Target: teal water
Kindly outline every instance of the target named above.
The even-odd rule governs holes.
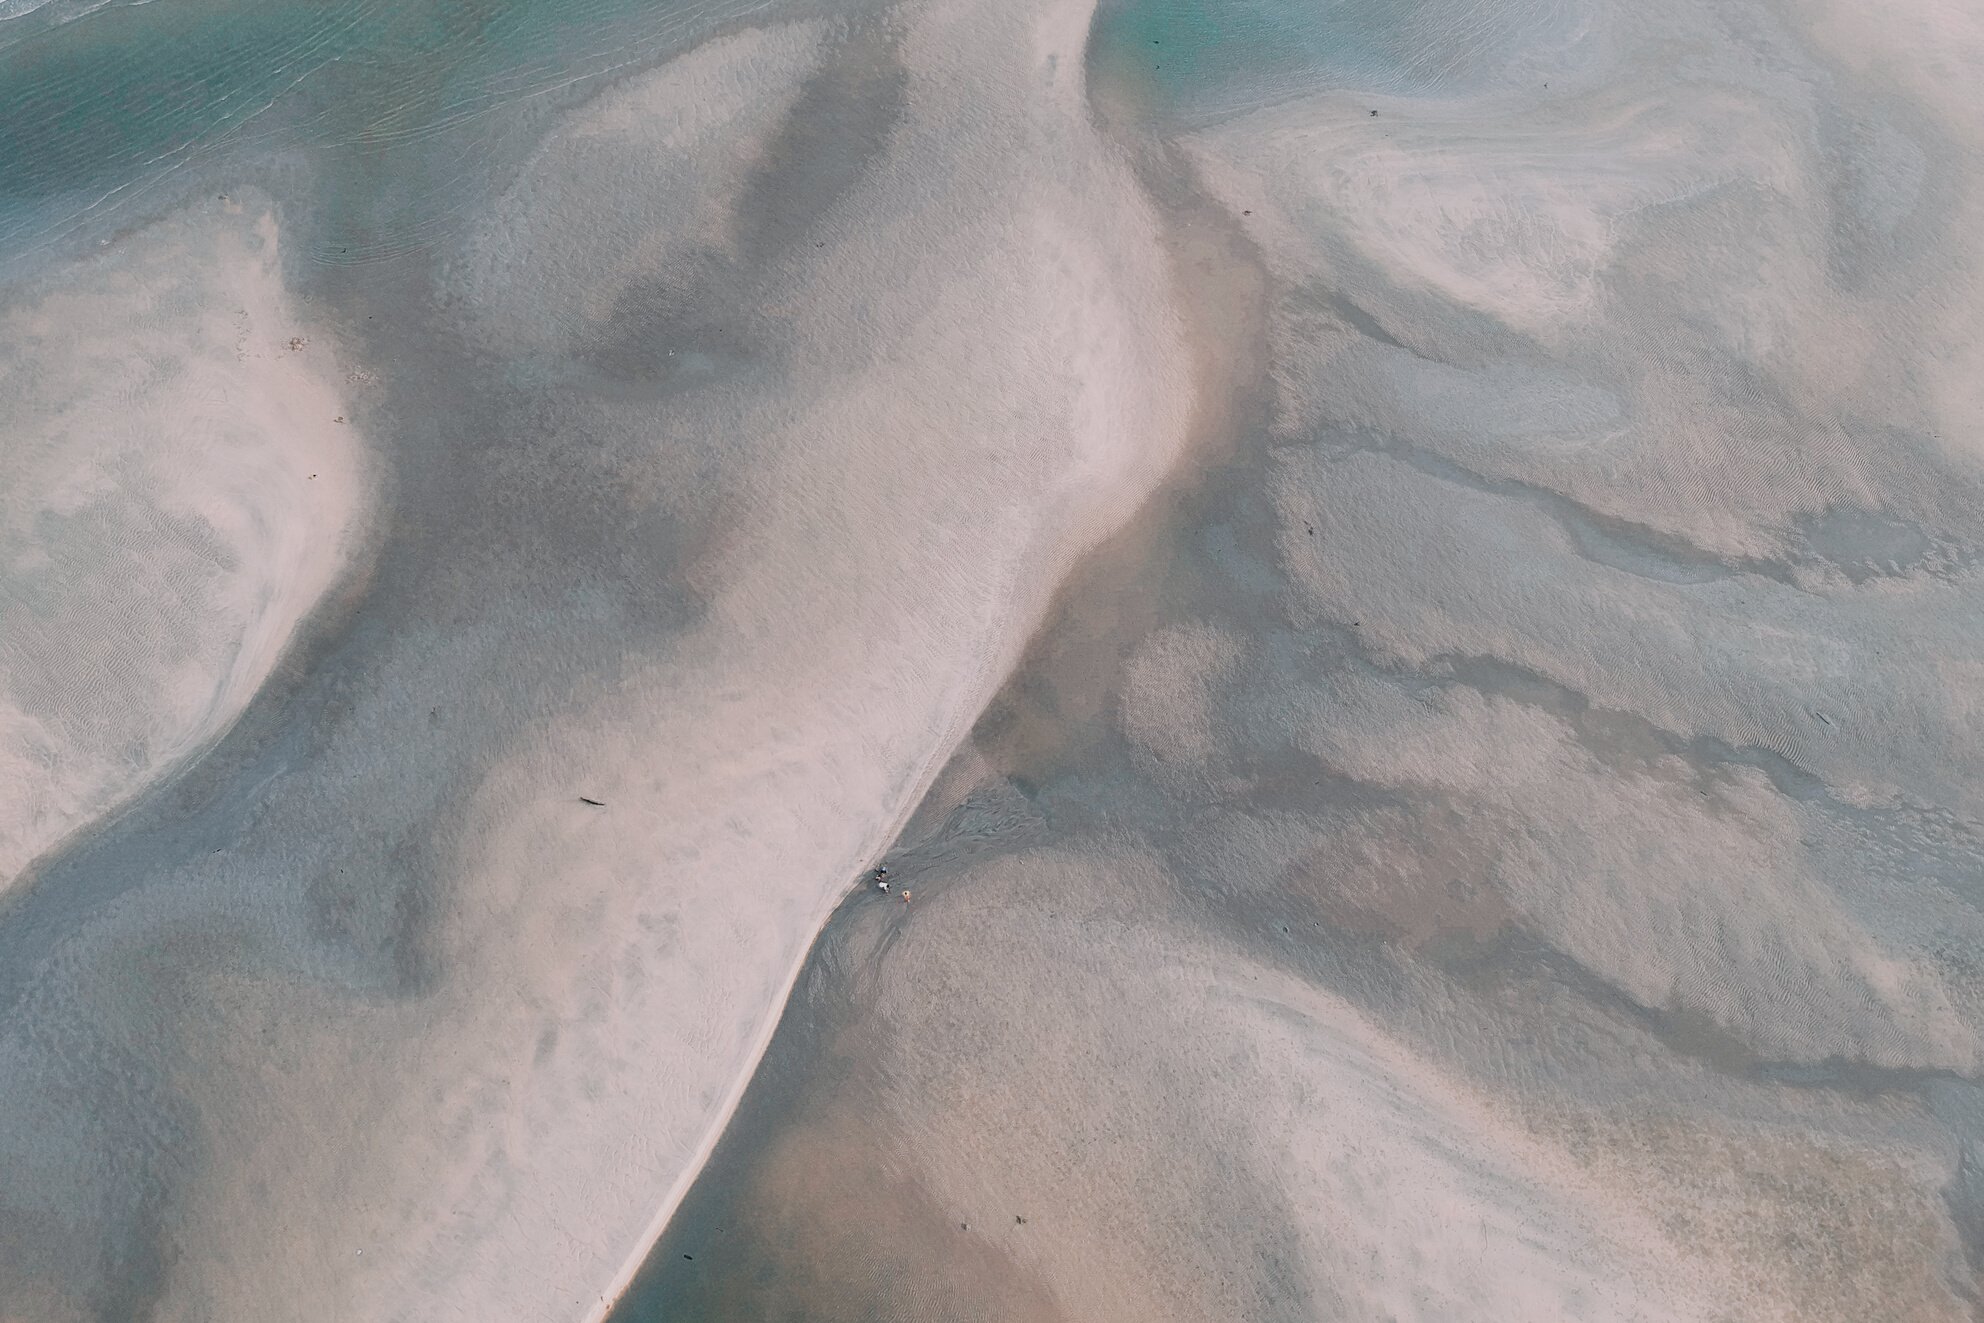
[[[58,1],[0,23],[0,268],[49,242],[105,235],[169,206],[223,161],[282,172],[286,193],[308,188],[306,244],[324,261],[356,261],[405,253],[471,209],[505,165],[527,149],[548,116],[616,72],[653,62],[765,7],[762,0],[571,0],[378,0],[250,5],[237,0],[168,0],[90,7]],[[1577,36],[1555,0],[1524,0],[1485,14],[1461,0],[1116,0],[1097,14],[1091,55],[1105,74],[1144,86],[1184,118],[1204,120],[1318,91],[1427,96],[1461,89]]]
[[[1100,9],[1092,36],[1092,58],[1108,73],[1141,81],[1188,120],[1214,118],[1289,98],[1334,91],[1413,97],[1455,93],[1505,73],[1514,61],[1536,61],[1582,34],[1558,0],[1524,0],[1487,9],[1463,0],[1119,0]]]
[[[66,23],[43,18],[52,7],[0,23],[0,264],[53,239],[113,231],[163,207],[218,161],[279,173],[294,188],[309,188],[310,239],[325,257],[363,258],[401,252],[467,209],[506,162],[527,148],[544,116],[619,71],[650,62],[761,6],[749,0],[656,4],[648,0],[429,0],[249,5],[233,0],[156,0],[146,4],[105,6]]]

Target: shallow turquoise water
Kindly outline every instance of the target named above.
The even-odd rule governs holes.
[[[756,6],[746,0],[657,5],[647,0],[585,0],[557,5],[531,0],[349,0],[345,3],[248,5],[235,0],[157,0],[141,5],[107,6],[54,26],[39,11],[0,25],[0,259],[64,232],[130,223],[159,186],[228,155],[279,166],[302,152],[308,169],[290,176],[314,181],[318,246],[379,256],[417,241],[420,231],[466,209],[478,183],[529,144],[533,122],[614,71],[652,60]]]
[[[359,0],[251,5],[238,0],[170,0],[104,5],[63,23],[64,0],[0,23],[0,264],[47,239],[108,232],[166,204],[159,194],[224,158],[287,165],[290,184],[311,188],[309,242],[326,261],[402,253],[479,202],[482,187],[529,146],[545,116],[615,71],[649,62],[763,6],[759,0],[572,0]],[[1116,0],[1097,14],[1092,55],[1110,75],[1131,77],[1187,118],[1206,118],[1312,91],[1350,90],[1412,95],[1448,88],[1504,66],[1514,51],[1548,44],[1555,0],[1527,0],[1484,14],[1461,0]]]
[[[1556,0],[1521,0],[1486,11],[1466,0],[1115,0],[1100,9],[1093,33],[1092,58],[1113,75],[1137,77],[1186,118],[1209,118],[1296,96],[1336,90],[1410,96],[1456,91],[1505,70],[1512,61],[1546,52],[1568,34],[1565,14]]]
[[[1137,0],[1107,7],[1099,17],[1094,34],[1098,53],[1143,65],[1170,94],[1186,102],[1241,87],[1310,78],[1319,81],[1383,72],[1388,58],[1388,40],[1394,26],[1380,6],[1343,0]]]

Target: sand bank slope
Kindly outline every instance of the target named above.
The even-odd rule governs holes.
[[[63,836],[111,809],[226,729],[266,678],[297,626],[344,565],[365,498],[361,446],[332,344],[301,321],[283,290],[276,226],[269,214],[219,203],[143,230],[68,274],[0,293],[0,641],[0,781],[11,788],[0,807],[0,889]]]
[[[1984,1050],[1984,772],[1979,735],[1984,484],[1975,370],[1981,188],[1973,106],[1975,25],[1933,0],[1891,23],[1732,5],[1435,4],[1358,9],[1374,32],[1363,69],[1280,58],[1249,87],[1164,102],[1156,130],[1180,145],[1259,257],[1270,366],[1253,427],[1130,566],[1096,566],[975,732],[956,811],[893,850],[914,907],[865,896],[835,920],[736,1154],[686,1208],[638,1322],[696,1316],[925,1317],[1034,1318],[1955,1320],[1974,1317],[1984,1245],[1980,1055]],[[1167,95],[1176,34],[1216,43],[1226,34],[1181,20],[1111,58]],[[1549,32],[1513,45],[1480,37],[1515,20]]]
[[[1085,8],[941,3],[904,8],[887,24],[738,31],[609,93],[556,130],[495,212],[442,260],[431,352],[455,358],[387,364],[402,446],[397,526],[376,594],[313,693],[309,759],[271,763],[231,850],[155,866],[114,905],[75,919],[0,1042],[0,1108],[52,1116],[87,1088],[56,1067],[64,1043],[115,1041],[130,1104],[3,1140],[21,1170],[97,1161],[104,1187],[0,1211],[0,1233],[28,1252],[80,1222],[122,1256],[74,1273],[79,1292],[142,1291],[160,1318],[548,1319],[592,1310],[724,1116],[820,920],[913,803],[1013,661],[1069,561],[1133,508],[1179,452],[1191,388],[1155,224],[1128,171],[1093,134],[1081,80]],[[501,407],[465,400],[463,426],[427,401],[461,374]],[[171,1006],[134,1011],[144,983],[165,977],[187,994]]]
[[[366,1152],[304,1144],[309,1230],[241,1225],[229,1199],[245,1172],[215,1183],[212,1232],[254,1263],[306,1236],[356,1250],[289,1284],[346,1298],[359,1316],[544,1318],[593,1303],[649,1227],[658,1202],[696,1157],[777,1010],[789,972],[844,882],[873,855],[1002,675],[1069,557],[1119,518],[1176,453],[1183,406],[1155,236],[1125,173],[1087,133],[1080,87],[1081,14],[936,5],[911,13],[871,96],[900,81],[895,121],[790,251],[754,229],[788,124],[767,111],[820,94],[815,68],[870,55],[819,48],[808,30],[747,33],[686,57],[587,112],[519,185],[470,263],[475,326],[541,361],[574,437],[595,437],[623,477],[631,505],[667,504],[696,530],[688,575],[699,617],[659,663],[630,662],[622,680],[497,765],[465,811],[486,830],[446,863],[456,898],[440,939],[451,984],[408,1018],[351,1027],[437,1048],[432,1058],[403,1055]],[[517,243],[585,218],[639,244],[589,239],[587,281],[551,282],[521,313],[513,301],[562,250]],[[333,1133],[344,1102],[323,1075],[271,1100]],[[217,1280],[217,1298],[259,1308],[271,1288],[261,1273]],[[715,297],[732,280],[743,284],[764,312]]]

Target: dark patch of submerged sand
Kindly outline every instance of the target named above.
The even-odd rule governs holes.
[[[1415,666],[1364,640],[1359,619],[1296,618],[1289,540],[1316,536],[1275,495],[1288,441],[1264,427],[1266,377],[1260,277],[1244,243],[1194,208],[1188,183],[1146,168],[1145,185],[1166,202],[1180,266],[1228,317],[1216,342],[1249,350],[1216,366],[1198,459],[1071,578],[1054,615],[891,857],[915,903],[857,893],[828,926],[738,1119],[617,1319],[1063,1318],[1069,1284],[1014,1234],[1056,1235],[1081,1244],[1131,1240],[1186,1269],[1180,1281],[1112,1280],[1121,1298],[1191,1310],[1249,1300],[1256,1316],[1352,1316],[1360,1265],[1304,1257],[1275,1234],[1302,1222],[1270,1160],[1205,1117],[1143,1133],[1136,1158],[1108,1145],[1067,1156],[1044,1207],[957,1212],[958,1188],[992,1187],[1058,1135],[1092,1136],[1096,1096],[1069,1085],[1100,1044],[1162,1036],[1156,1005],[1054,1000],[1076,961],[1094,973],[1214,938],[1237,969],[1275,970],[1347,999],[1470,1088],[1498,1095],[1512,1124],[1605,1193],[1596,1222],[1644,1215],[1658,1239],[1699,1255],[1648,1299],[1648,1317],[1689,1315],[1703,1294],[1721,1305],[1710,1317],[1955,1319],[1975,1296],[1956,1255],[1977,1249],[1972,1147],[1984,1130],[1962,1073],[1843,1059],[1800,1065],[1683,996],[1645,1002],[1573,954],[1513,883],[1525,836],[1563,830],[1543,800],[1487,803],[1479,792],[1372,776],[1274,731],[1299,726],[1373,685],[1547,714],[1589,758],[1600,812],[1646,789],[1704,800],[1706,820],[1734,825],[1724,850],[1762,832],[1756,785],[1904,851],[1937,849],[1935,832],[1864,820],[1791,759],[1678,734],[1495,658],[1442,658]],[[1118,1064],[1105,1095],[1175,1094],[1202,1108],[1220,1096],[1198,1078],[1204,1044],[1180,1041]],[[1169,690],[1150,745],[1124,733],[1138,662],[1161,643],[1204,683]],[[1003,1005],[1039,1037],[1038,1056],[1002,1057],[985,1049],[996,1015],[924,1016],[889,997]],[[1159,856],[1134,903],[1089,880],[1125,849]],[[935,1145],[919,1119],[971,1099],[990,1123],[967,1141]],[[1231,1164],[1230,1178],[1183,1179],[1192,1212],[1172,1217],[1167,1184],[1141,1163]],[[1400,342],[1328,299],[1301,312],[1394,350]],[[1110,1222],[1067,1219],[1097,1180],[1118,1198]],[[973,886],[1011,908],[1009,918],[952,902]],[[1093,939],[1056,947],[1048,919],[1066,919]],[[1016,954],[1004,969],[975,957],[991,941]],[[1117,949],[1130,929],[1165,933],[1146,947]],[[1213,710],[1200,735],[1183,709],[1198,701]],[[1245,1079],[1257,1066],[1238,1048],[1226,1068]],[[1515,1140],[1479,1134],[1482,1155]],[[1112,906],[1140,911],[1126,930]]]

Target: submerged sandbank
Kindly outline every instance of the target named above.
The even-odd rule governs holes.
[[[19,1171],[94,1163],[94,1186],[41,1179],[0,1218],[18,1288],[48,1298],[141,1300],[156,1317],[554,1317],[593,1309],[723,1121],[808,943],[852,875],[885,843],[1016,657],[1065,566],[1138,503],[1178,453],[1191,400],[1179,320],[1147,201],[1088,121],[1080,60],[1086,9],[935,4],[897,11],[893,23],[743,27],[616,88],[554,129],[491,211],[430,264],[314,281],[364,340],[351,353],[378,380],[377,429],[394,495],[365,594],[281,704],[190,782],[51,867],[14,919],[54,943],[16,971],[0,1051],[0,1109],[65,1119],[9,1135],[6,1160]],[[99,1085],[57,1064],[84,1043],[114,1043],[128,1105],[84,1107]],[[147,852],[147,836],[218,838],[214,850]],[[65,1259],[79,1226],[118,1255]],[[182,995],[138,1010],[144,989],[163,982]],[[867,110],[818,118],[821,102]]]

